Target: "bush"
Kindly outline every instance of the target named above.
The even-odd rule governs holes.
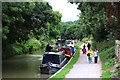
[[[93,49],[96,48],[100,51],[113,47],[115,44],[115,40],[104,40],[106,41],[98,42],[93,41],[92,46]]]
[[[117,60],[115,53],[115,40],[106,40],[102,42],[96,42],[94,41],[92,46],[93,50],[96,46],[97,48],[98,49],[100,54],[99,53],[100,58],[103,63],[102,65],[102,69],[104,70],[102,74],[102,78],[111,78],[115,77],[119,75],[119,68],[118,70],[115,66],[118,61]],[[114,70],[111,70],[112,69]]]
[[[43,49],[46,47],[47,43],[47,42],[42,40],[40,41],[41,45],[40,48]]]
[[[112,48],[104,49],[103,51],[99,52],[100,54],[100,59],[104,62],[105,62],[109,59],[111,59],[115,57],[115,51],[114,47],[110,47]]]
[[[10,57],[15,56],[13,55],[18,55],[23,53],[23,49],[20,44],[18,46],[18,43],[13,43],[15,44],[10,44],[5,47],[7,48],[3,48],[2,58],[4,59]]]
[[[102,74],[102,78],[111,78],[119,76],[120,69],[117,67],[115,66],[119,66],[117,64],[118,61],[115,54],[115,47],[111,45],[106,45],[103,47],[109,46],[109,48],[106,48],[100,52],[100,59],[102,60],[103,64],[102,63],[102,68],[104,71]],[[113,66],[113,70],[111,71],[108,69],[112,68]],[[108,44],[107,42],[106,44]],[[111,46],[113,47],[110,47]],[[109,70],[109,71],[108,72],[108,70]]]
[[[40,47],[41,46],[43,45],[39,42],[41,41],[39,41],[35,38],[30,38],[32,39],[28,39],[24,45],[25,50],[28,51],[29,49],[29,52],[38,50]]]
[[[23,54],[23,47],[22,49],[21,45],[14,44],[12,47],[13,48],[13,52],[16,54]]]
[[[104,70],[111,67],[111,66],[115,65],[116,60],[117,62],[116,58],[111,58],[113,59],[108,59],[107,61],[103,63],[102,69]]]
[[[111,74],[113,73],[110,71],[104,71],[102,77],[103,78],[112,78]]]
[[[113,75],[111,76],[117,77],[115,76],[119,76],[120,79],[120,62],[117,62],[115,65],[115,70]]]

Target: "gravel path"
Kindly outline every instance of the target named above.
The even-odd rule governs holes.
[[[100,61],[98,59],[98,63],[96,64],[95,65],[94,60],[94,58],[92,63],[90,63],[88,62],[87,55],[82,53],[83,52],[80,52],[80,56],[78,60],[74,65],[73,67],[70,71],[66,76],[65,78],[67,79],[68,78],[100,78],[100,77],[102,73],[101,66],[102,66]]]

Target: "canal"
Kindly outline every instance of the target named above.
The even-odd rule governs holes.
[[[39,69],[40,63],[41,65],[42,55],[40,54],[29,54],[25,55],[20,55],[10,58],[6,60],[3,60],[2,63],[2,78],[48,78],[52,75],[45,74],[41,74]]]

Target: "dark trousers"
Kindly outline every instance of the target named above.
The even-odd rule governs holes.
[[[98,55],[97,57],[94,57],[94,63],[97,63],[98,59]]]
[[[90,47],[88,45],[88,50],[90,50]]]
[[[83,52],[83,54],[86,54],[86,52]]]

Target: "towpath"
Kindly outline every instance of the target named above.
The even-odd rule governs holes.
[[[93,63],[89,63],[87,57],[87,55],[82,53],[82,51],[80,51],[80,56],[78,60],[73,66],[73,67],[70,71],[66,76],[65,79],[70,78],[100,78],[100,77],[102,73],[101,65],[102,67],[102,65],[99,59],[98,58],[98,62],[99,63],[95,64],[93,59]]]

